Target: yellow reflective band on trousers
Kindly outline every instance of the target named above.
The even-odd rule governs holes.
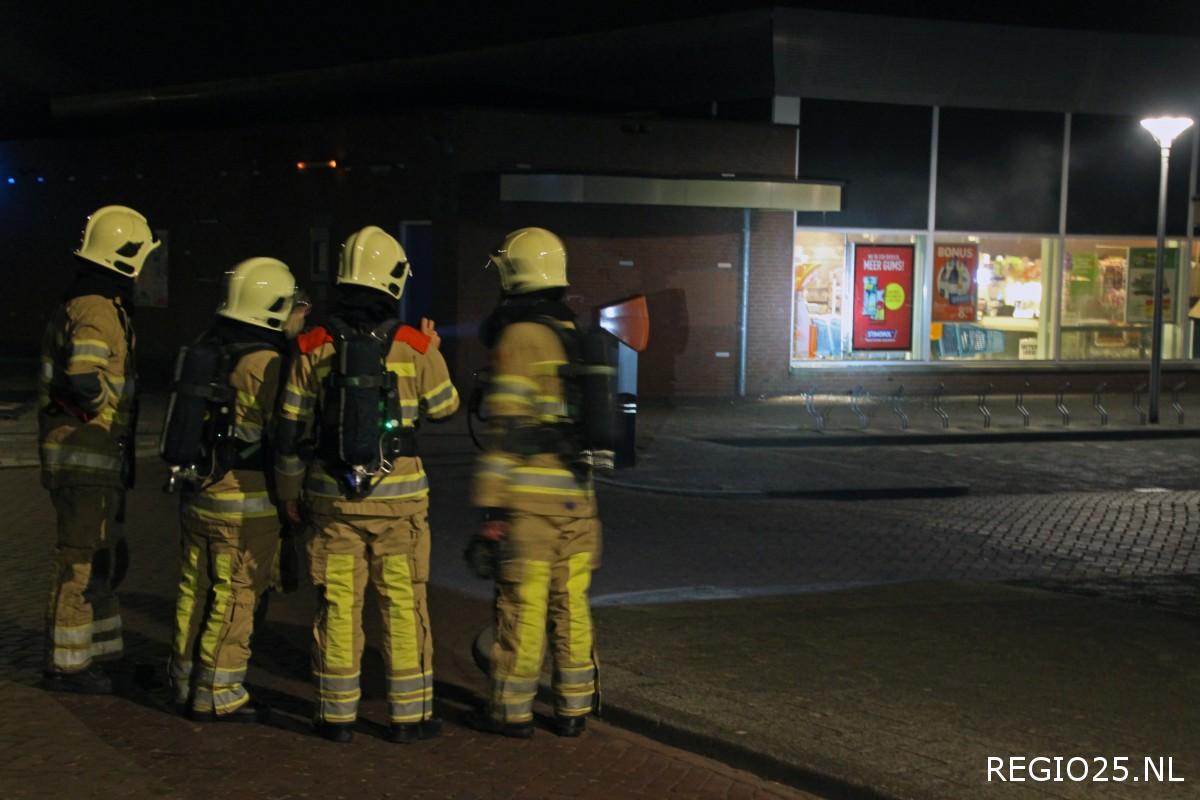
[[[220,670],[202,665],[197,672],[195,690],[192,708],[198,712],[212,711],[218,714],[229,714],[246,704],[250,695],[241,683],[245,676],[245,670]]]
[[[315,675],[318,689],[319,717],[322,721],[333,722],[353,722],[357,716],[357,709],[361,694],[359,686],[360,672],[349,675],[331,675],[318,672]]]
[[[53,625],[53,650],[52,659],[55,669],[64,672],[71,672],[81,670],[91,663],[92,655],[92,623],[87,623],[82,625],[74,626]]]
[[[93,618],[92,629],[91,654],[94,659],[115,659],[123,653],[122,621],[119,612],[108,611],[106,616]],[[93,607],[98,614],[100,605],[94,602]]]
[[[191,670],[190,654],[187,650],[188,631],[195,608],[200,552],[199,547],[189,546],[183,563],[176,608],[175,634],[173,645],[173,663],[186,664],[187,669],[183,677],[185,681]]]
[[[417,626],[413,588],[407,555],[385,556],[383,574],[388,597],[392,662],[392,668],[397,672],[419,669]]]
[[[421,498],[428,495],[429,489],[427,476],[423,472],[395,475],[388,475],[381,480],[363,500],[369,501],[378,500],[400,500]],[[309,495],[326,498],[339,498],[343,496],[336,481],[319,469],[309,469],[305,488]]]
[[[417,628],[416,607],[408,555],[384,556],[383,577],[386,591],[391,665],[394,674],[389,680],[388,703],[390,721],[394,723],[416,722],[424,719],[427,703],[431,704],[433,692],[432,681],[427,684],[420,676],[420,642]],[[419,674],[415,679],[410,677],[414,671]]]
[[[201,662],[208,666],[215,664],[216,652],[221,636],[232,593],[232,556],[226,552],[214,556],[214,570],[212,590],[213,596],[212,606],[205,622],[205,629],[201,638],[200,653]]]
[[[410,677],[391,677],[388,681],[388,704],[389,718],[392,723],[400,723],[419,722],[432,716],[433,686],[433,673],[429,671]]]
[[[277,512],[275,507],[266,491],[245,493],[239,492],[214,492],[202,491],[189,496],[186,502],[186,509],[200,518],[218,522],[234,522],[249,518],[267,518],[276,516]]]
[[[594,492],[585,484],[581,484],[569,470],[551,468],[515,467],[509,474],[508,489],[513,492],[536,495],[540,494],[558,497],[591,497]]]
[[[575,663],[587,662],[591,659],[593,638],[591,617],[587,597],[591,575],[591,553],[583,552],[572,555],[568,561],[568,573],[567,588],[570,622],[569,644],[571,661]]]
[[[503,635],[503,629],[498,630],[498,642],[507,638],[511,659],[502,659],[512,665],[508,668],[498,658],[493,674],[492,714],[499,720],[508,723],[520,723],[530,721],[544,652],[551,574],[551,562],[536,560],[521,560],[517,562],[516,583],[504,583],[512,602],[502,624],[508,627],[511,637]]]
[[[234,670],[211,669],[212,702],[214,710],[219,714],[226,714],[236,710],[246,703],[249,699],[249,694],[242,685],[246,672],[245,668]]]
[[[352,554],[328,554],[325,576],[325,599],[326,603],[324,621],[325,648],[324,657],[325,666],[332,668],[352,669],[354,665],[354,633],[353,610],[355,599],[354,574],[355,570],[355,560]]]
[[[524,561],[522,570],[523,576],[517,591],[521,609],[517,624],[517,646],[514,673],[519,676],[537,676],[540,672],[544,643],[550,573],[550,563],[541,561]]]
[[[556,713],[562,716],[580,716],[591,712],[595,691],[595,670],[593,656],[593,629],[587,594],[590,584],[592,560],[590,552],[580,552],[568,557],[565,591],[567,608],[556,607],[556,625],[559,629],[566,628],[566,645],[568,662],[557,664],[553,683]]]

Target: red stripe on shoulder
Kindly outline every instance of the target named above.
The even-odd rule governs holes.
[[[310,353],[314,351],[324,344],[333,342],[333,338],[324,327],[318,326],[298,336],[296,340],[300,352],[306,354]]]
[[[394,340],[406,343],[419,353],[424,354],[427,350],[431,341],[429,337],[421,333],[416,329],[406,325],[401,325],[395,333]]]

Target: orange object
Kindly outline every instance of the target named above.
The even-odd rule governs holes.
[[[940,322],[932,322],[930,330],[930,337],[932,341],[941,341],[943,334],[943,324]]]
[[[808,344],[808,358],[815,358],[817,351],[817,328],[815,324],[810,322]]]
[[[630,298],[597,308],[599,325],[635,351],[642,352],[648,347],[650,322],[647,303],[644,295],[637,295]]]

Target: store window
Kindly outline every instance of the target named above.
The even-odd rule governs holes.
[[[930,312],[931,357],[935,360],[1033,360],[1050,358],[1052,353],[1052,322],[1050,318],[1050,275],[1057,260],[1058,241],[1052,238],[987,235],[939,235],[935,241],[933,256],[933,300]]]
[[[838,232],[798,230],[794,238],[791,366],[833,361],[910,360],[920,354],[916,323],[919,314],[920,278],[926,236],[905,232]]]
[[[1156,248],[1154,239],[1130,240],[1102,238],[1068,238],[1063,275],[1061,357],[1066,360],[1150,359]],[[1183,330],[1179,323],[1181,291],[1189,278],[1184,272],[1185,247],[1179,242],[1168,240],[1164,260],[1163,354],[1167,359],[1183,356]]]
[[[1188,280],[1189,290],[1189,300],[1188,325],[1191,335],[1191,344],[1190,357],[1194,359],[1200,359],[1200,240],[1193,244],[1191,259],[1190,277]]]

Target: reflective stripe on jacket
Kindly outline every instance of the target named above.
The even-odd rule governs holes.
[[[580,480],[558,454],[546,453],[525,456],[514,453],[508,443],[513,431],[569,422],[563,383],[558,376],[560,367],[566,364],[567,357],[557,333],[546,325],[534,322],[520,322],[506,326],[492,353],[490,382],[483,408],[489,421],[484,453],[478,458],[471,499],[476,506],[498,508],[552,516],[589,517],[596,515],[594,491],[590,480]]]
[[[48,489],[80,484],[121,487],[122,452],[119,442],[130,434],[136,389],[132,322],[119,300],[96,295],[86,295],[73,298],[55,309],[42,337],[39,382],[39,445],[43,485]]]

